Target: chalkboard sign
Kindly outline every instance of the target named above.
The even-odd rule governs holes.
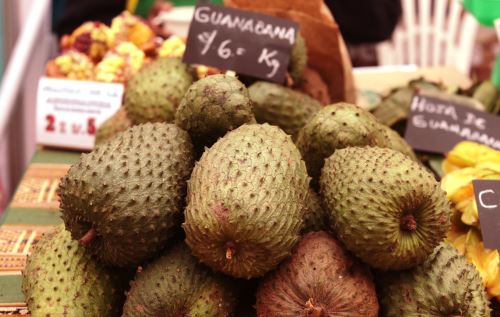
[[[500,180],[474,180],[473,184],[476,202],[478,210],[479,218],[483,240],[485,247],[491,249],[500,249]]]
[[[424,151],[444,154],[452,149],[460,141],[467,140],[481,143],[500,150],[500,118],[494,115],[457,104],[451,101],[434,97],[416,94],[411,101],[411,110],[406,129],[405,138],[414,149]]]
[[[292,21],[256,13],[205,3],[201,3],[196,6],[189,31],[186,50],[183,59],[184,63],[206,65],[234,71],[239,73],[280,83],[284,82],[292,47],[295,41],[298,30],[298,24]]]

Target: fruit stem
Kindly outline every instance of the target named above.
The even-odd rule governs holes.
[[[400,228],[406,231],[415,231],[417,228],[417,223],[415,217],[411,214],[407,214],[403,216],[402,216],[400,220]]]
[[[225,255],[227,260],[231,260],[234,254],[234,247],[232,243],[227,243],[226,246],[226,253]]]
[[[97,233],[95,229],[94,228],[90,228],[85,235],[79,239],[79,243],[85,246],[89,244],[95,237]]]
[[[319,306],[315,306],[312,298],[309,298],[305,305],[305,316],[310,317],[324,317],[325,315],[324,309],[323,308]]]

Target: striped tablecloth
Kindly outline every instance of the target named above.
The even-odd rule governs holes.
[[[45,150],[38,150],[18,187],[13,199],[0,220],[0,316],[26,316],[26,307],[21,289],[21,272],[24,267],[27,257],[34,243],[40,238],[41,234],[49,230],[55,225],[61,223],[58,207],[58,197],[56,193],[60,178],[66,173],[72,163],[78,160],[80,154],[76,152]]]

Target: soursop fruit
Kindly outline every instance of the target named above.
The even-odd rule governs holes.
[[[306,200],[306,204],[305,208],[303,225],[302,230],[303,233],[311,231],[319,231],[328,229],[328,221],[327,214],[322,205],[320,197],[311,189],[310,189]]]
[[[445,193],[433,176],[417,163],[397,151],[375,147],[352,147],[338,150],[327,160],[323,169],[320,184],[324,206],[330,214],[330,223],[337,236],[352,253],[373,267],[383,270],[397,270],[410,268],[423,262],[444,237],[450,226],[451,209]]]
[[[411,270],[400,272],[388,272],[378,281],[382,315],[389,317],[412,316],[440,316],[447,317],[451,316],[474,317],[490,317],[489,302],[480,275],[472,264],[468,263],[466,258],[461,255],[450,245],[441,243],[434,251],[425,262]]]
[[[136,124],[150,122],[170,122],[174,120],[176,110],[182,98],[193,81],[193,77],[188,66],[182,63],[180,59],[174,58],[159,58],[144,67],[127,82],[124,99],[124,105],[128,115],[132,122]]]
[[[70,233],[66,231],[63,225],[59,225],[50,232],[44,235],[34,248],[27,261],[23,274],[22,289],[32,317],[61,316],[83,317],[90,316],[120,316],[122,306],[124,298],[124,288],[127,284],[115,270],[108,269],[97,262],[85,248],[79,245],[77,241],[72,240]]]
[[[298,84],[300,82],[308,62],[307,47],[304,38],[298,33],[294,44],[292,47],[288,69],[288,71],[293,80],[294,84]]]
[[[60,183],[60,192],[62,217],[73,238],[80,241],[94,254],[106,264],[124,267],[132,267],[150,258],[163,248],[168,239],[173,235],[182,221],[182,217],[187,181],[194,165],[193,148],[188,134],[174,124],[160,123],[148,123],[135,126],[120,134],[115,138],[97,147],[90,154],[82,154],[78,163],[74,164]]]
[[[288,255],[299,238],[309,180],[304,163],[290,137],[277,127],[267,125],[252,124],[242,126],[228,133],[205,152],[195,166],[188,185],[187,205],[183,227],[186,234],[186,240],[195,255],[204,263],[216,270],[234,277],[249,278],[261,276],[274,268]]]
[[[250,98],[254,103],[254,112],[258,123],[267,123],[278,126],[295,139],[299,131],[309,120],[314,114],[321,110],[322,106],[318,101],[300,92],[272,83],[262,81],[258,81],[249,87]]]
[[[299,132],[297,140],[297,145],[306,163],[309,174],[316,181],[318,180],[325,160],[338,149],[354,146],[373,146],[386,147],[388,140],[386,132],[370,113],[352,104],[346,103],[338,103],[323,108],[312,117]]]
[[[388,148],[390,148],[400,152],[404,154],[416,162],[420,162],[419,161],[416,155],[411,147],[406,141],[405,139],[400,136],[397,132],[390,128],[386,126],[382,126],[386,130],[386,134],[388,138]]]
[[[224,278],[215,274],[201,264],[192,256],[188,247],[183,243],[179,243],[170,249],[162,256],[146,266],[143,270],[138,272],[131,284],[124,307],[123,317],[154,317],[158,316],[167,317],[189,316],[196,317],[231,317],[235,306],[235,289],[231,283]]]
[[[252,108],[252,105],[247,88],[235,77],[221,74],[204,77],[190,86],[187,92],[181,101],[176,113],[176,124],[188,132],[197,147],[211,146],[218,138],[224,136],[226,132],[234,129],[246,123],[255,123],[255,119]]]
[[[258,317],[290,317],[305,316],[326,317],[343,316],[378,317],[379,306],[375,289],[369,270],[361,263],[346,252],[340,243],[323,231],[307,233],[297,246],[293,253],[291,258],[282,263],[276,271],[270,275],[265,277],[258,289],[256,307]]]
[[[103,123],[96,131],[95,144],[100,144],[116,136],[117,134],[126,130],[132,126],[131,122],[127,115],[126,111],[124,107],[120,107],[120,109],[112,116],[105,121]]]

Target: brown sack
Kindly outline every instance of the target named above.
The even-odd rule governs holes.
[[[225,6],[248,10],[288,19],[295,21],[299,24],[301,34],[304,38],[308,49],[308,66],[319,73],[328,86],[331,102],[343,101],[354,102],[356,94],[352,74],[352,68],[345,44],[340,34],[339,28],[328,9],[321,0],[224,0]]]

